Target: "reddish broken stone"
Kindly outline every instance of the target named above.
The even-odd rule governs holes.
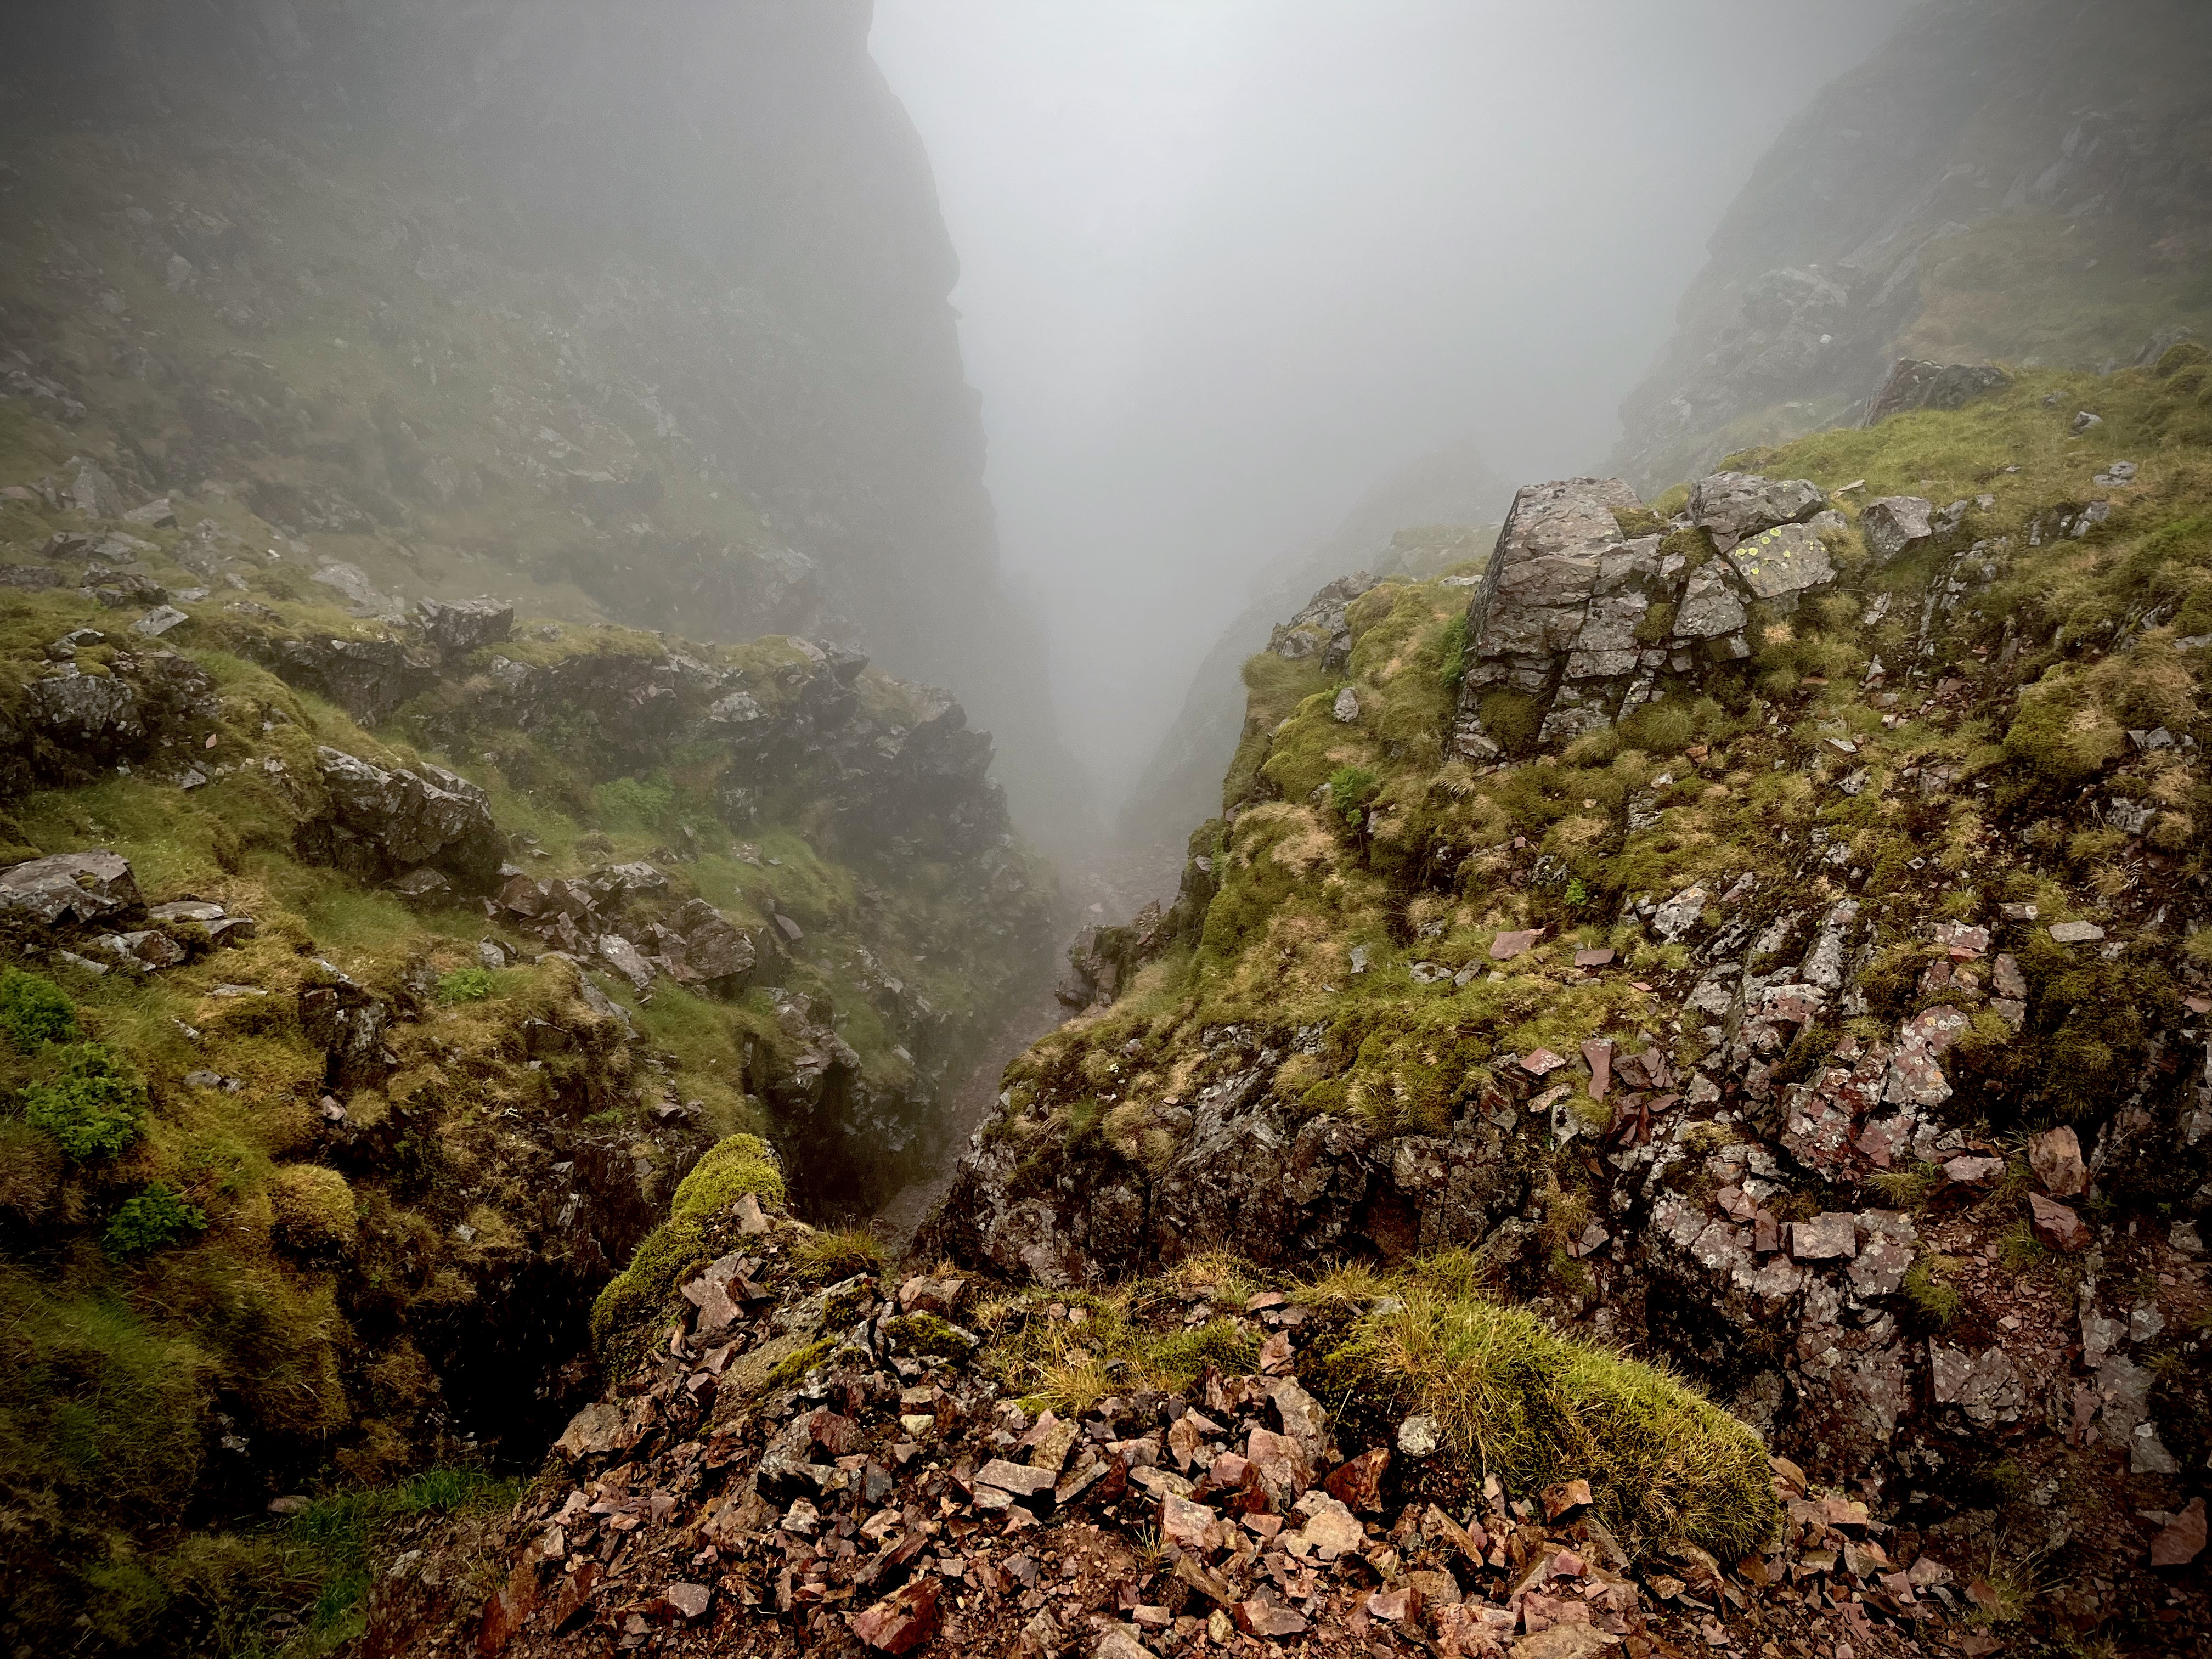
[[[1381,1507],[1381,1480],[1390,1458],[1387,1448],[1376,1447],[1340,1465],[1326,1477],[1322,1484],[1326,1492],[1355,1510],[1378,1510]]]
[[[1573,958],[1574,965],[1582,968],[1601,967],[1609,965],[1614,961],[1616,953],[1612,948],[1578,949]]]
[[[1364,1606],[1370,1617],[1411,1626],[1418,1616],[1420,1604],[1419,1591],[1410,1587],[1379,1591],[1369,1595]]]
[[[1259,1354],[1259,1369],[1263,1375],[1279,1375],[1288,1371],[1291,1363],[1291,1346],[1288,1333],[1279,1331],[1262,1344]]]
[[[1589,1505],[1595,1500],[1588,1480],[1577,1478],[1546,1488],[1540,1495],[1547,1520],[1553,1522],[1573,1509]]]
[[[1490,955],[1493,959],[1502,961],[1513,959],[1533,947],[1540,937],[1544,929],[1534,929],[1502,932],[1496,935],[1490,948]]]
[[[2047,1247],[2068,1254],[2077,1252],[2091,1243],[2090,1231],[2071,1207],[2033,1193],[2029,1194],[2032,1228],[2035,1237]]]
[[[478,1626],[474,1650],[480,1656],[495,1656],[501,1652],[520,1632],[524,1622],[534,1610],[537,1600],[535,1577],[517,1573],[507,1585],[496,1591],[486,1602]]]
[[[2086,1192],[2090,1182],[2076,1133],[2071,1127],[2062,1126],[2031,1138],[2028,1144],[2030,1166],[2050,1195],[2055,1198],[2076,1197]]]
[[[1611,1039],[1594,1039],[1583,1042],[1581,1051],[1592,1073],[1588,1091],[1592,1101],[1603,1102],[1611,1088],[1611,1072],[1614,1046]]]
[[[1540,1048],[1522,1058],[1519,1062],[1522,1068],[1534,1075],[1540,1077],[1546,1075],[1566,1063],[1562,1057],[1546,1048]]]
[[[1310,1627],[1307,1620],[1288,1607],[1256,1595],[1253,1598],[1235,1603],[1232,1609],[1235,1624],[1247,1635],[1265,1638],[1277,1638],[1301,1634]]]
[[[2160,1530],[2151,1544],[2149,1560],[2153,1567],[2184,1566],[2195,1560],[2206,1547],[2208,1529],[2205,1498],[2197,1497]]]
[[[870,1646],[890,1655],[903,1655],[929,1639],[936,1632],[939,1620],[939,1578],[927,1575],[913,1582],[850,1618],[849,1624],[855,1635]]]
[[[1222,1547],[1221,1526],[1212,1510],[1186,1498],[1170,1494],[1162,1497],[1158,1523],[1160,1539],[1182,1549],[1206,1555]]]
[[[2004,1172],[2005,1165],[2002,1158],[1962,1155],[1953,1158],[1942,1166],[1947,1180],[1955,1184],[1979,1187],[1993,1186]]]
[[[1809,1221],[1794,1223],[1790,1228],[1790,1255],[1798,1261],[1848,1259],[1856,1255],[1856,1219],[1850,1212],[1825,1212]]]
[[[699,1620],[706,1612],[712,1600],[712,1591],[708,1586],[685,1582],[676,1582],[669,1584],[663,1592],[663,1598],[672,1610],[685,1620]]]

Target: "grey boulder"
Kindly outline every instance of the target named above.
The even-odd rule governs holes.
[[[1880,562],[1887,562],[1912,550],[1932,536],[1933,503],[1918,496],[1881,497],[1869,502],[1860,515],[1860,529],[1868,546]]]
[[[1927,361],[1904,359],[1895,365],[1869,407],[1865,423],[1869,428],[1894,415],[1921,410],[1954,410],[1980,397],[2013,384],[2012,378],[2002,370],[1989,365],[1944,365]]]
[[[414,622],[426,641],[447,657],[464,656],[484,646],[502,642],[511,636],[514,614],[513,605],[489,599],[450,602],[426,599],[417,603]]]
[[[330,818],[337,827],[371,846],[386,863],[409,867],[435,864],[471,879],[487,880],[498,864],[498,836],[484,793],[462,777],[425,762],[418,770],[383,769],[342,750],[320,745],[318,750],[318,772],[330,799]]]
[[[144,717],[136,690],[129,681],[114,674],[88,674],[74,666],[32,682],[27,689],[25,712],[27,725],[35,732],[62,745],[83,747],[134,743],[145,735]]]
[[[1788,598],[1833,581],[1836,573],[1821,536],[1809,526],[1788,523],[1764,530],[1737,544],[1727,558],[1754,597],[1764,601]]]
[[[142,902],[129,862],[118,854],[106,850],[52,855],[20,863],[0,873],[0,912],[21,915],[51,926],[70,921],[88,921],[135,908]]]
[[[1692,521],[1718,538],[1741,539],[1776,526],[1803,520],[1826,506],[1826,497],[1816,485],[1807,480],[1774,480],[1751,474],[1717,472],[1692,485],[1688,508]]]
[[[122,494],[112,478],[90,458],[78,457],[72,461],[74,474],[65,493],[65,500],[77,511],[91,518],[119,518],[124,513]]]

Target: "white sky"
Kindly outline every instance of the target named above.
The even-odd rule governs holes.
[[[963,275],[956,293],[969,378],[981,389],[1006,562],[1036,597],[1048,626],[1063,728],[1111,806],[1127,787],[1182,701],[1191,672],[1267,564],[1327,532],[1367,486],[1415,457],[1472,435],[1507,477],[1527,482],[1599,467],[1616,437],[1615,406],[1658,350],[1708,237],[1761,152],[1820,85],[1863,59],[1893,27],[1906,0],[877,0],[872,52],[927,144]]]

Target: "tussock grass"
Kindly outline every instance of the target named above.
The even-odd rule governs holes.
[[[990,1340],[985,1367],[1032,1413],[1048,1408],[1064,1417],[1080,1413],[1104,1396],[1149,1389],[1167,1392],[1188,1390],[1211,1364],[1227,1374],[1249,1371],[1257,1364],[1258,1341],[1230,1318],[1213,1316],[1195,1326],[1165,1325],[1169,1305],[1178,1314],[1188,1304],[1179,1287],[1164,1279],[1099,1295],[1075,1292],[1027,1295],[985,1304],[975,1319]],[[1057,1304],[1067,1314],[1055,1319],[1048,1310]]]
[[[1316,1315],[1298,1357],[1305,1384],[1328,1404],[1364,1418],[1392,1419],[1425,1411],[1443,1425],[1452,1453],[1524,1495],[1567,1478],[1589,1478],[1604,1519],[1633,1554],[1684,1540],[1729,1559],[1765,1544],[1779,1520],[1762,1440],[1664,1369],[1555,1334],[1530,1313],[1498,1303],[1483,1290],[1475,1258],[1455,1250],[1388,1273],[1364,1263],[1334,1267],[1308,1281],[1273,1285]],[[1258,1338],[1236,1315],[1267,1279],[1236,1257],[1210,1254],[1188,1260],[1160,1275],[1103,1291],[1033,1291],[984,1304],[975,1320],[988,1339],[985,1368],[1029,1410],[1079,1413],[1108,1394],[1190,1389],[1209,1364],[1232,1376],[1256,1364]]]
[[[834,1231],[817,1231],[793,1246],[789,1257],[795,1277],[801,1282],[816,1285],[834,1284],[860,1274],[882,1274],[889,1260],[881,1242],[861,1228]]]
[[[1756,1434],[1661,1368],[1557,1336],[1532,1314],[1489,1300],[1476,1285],[1473,1258],[1454,1251],[1424,1262],[1398,1281],[1392,1297],[1360,1318],[1348,1340],[1327,1358],[1326,1377],[1339,1388],[1369,1389],[1437,1419],[1455,1452],[1523,1492],[1578,1476],[1590,1480],[1600,1513],[1633,1555],[1681,1539],[1728,1559],[1764,1545],[1779,1521],[1765,1447]]]

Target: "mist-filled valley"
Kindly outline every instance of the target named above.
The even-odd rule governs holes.
[[[0,55],[0,1589],[9,1655],[866,1654],[1486,1659],[2209,1654],[2212,1130],[2212,19],[2195,0],[639,0],[21,2]]]

